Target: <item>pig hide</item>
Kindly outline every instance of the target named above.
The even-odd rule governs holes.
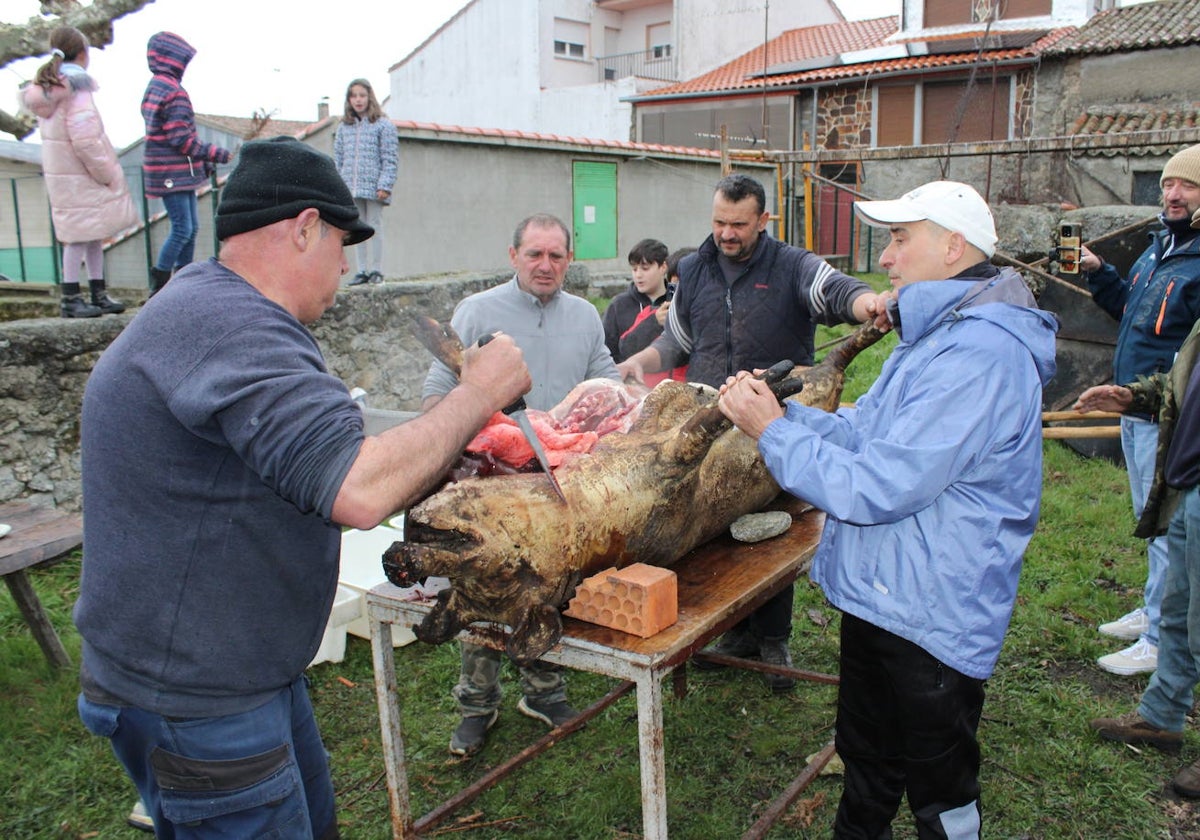
[[[754,441],[733,427],[716,407],[716,391],[705,386],[665,379],[644,397],[639,416],[627,431],[602,436],[590,453],[570,459],[554,470],[568,503],[562,504],[541,472],[471,477],[447,484],[407,512],[404,540],[393,544],[382,557],[386,577],[397,586],[410,586],[429,576],[447,576],[452,585],[439,593],[436,605],[415,631],[419,640],[432,643],[446,642],[472,621],[491,621],[510,626],[505,651],[521,664],[536,660],[559,640],[562,630],[560,610],[583,578],[604,569],[638,562],[669,566],[695,547],[722,533],[741,515],[762,509],[780,490],[764,466]],[[837,409],[847,364],[860,351],[883,334],[866,324],[827,354],[818,366],[797,369],[774,389],[779,393],[802,391],[788,398],[829,411]]]

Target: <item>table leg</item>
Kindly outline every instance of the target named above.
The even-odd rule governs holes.
[[[374,671],[393,833],[395,840],[414,837],[401,725],[400,706],[395,673],[395,657],[390,623],[369,617]]]
[[[663,724],[663,695],[660,675],[645,670],[637,679],[638,720],[644,840],[667,840],[667,818],[665,772],[665,754]]]
[[[19,569],[4,576],[5,581],[15,601],[32,633],[50,664],[55,667],[66,668],[70,667],[71,661],[54,628],[41,605],[36,593],[29,581],[24,569]]]

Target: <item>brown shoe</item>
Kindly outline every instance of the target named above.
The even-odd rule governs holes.
[[[1172,780],[1172,786],[1176,793],[1185,798],[1200,798],[1200,759],[1190,765],[1186,766],[1176,773]]]
[[[1183,732],[1173,732],[1158,728],[1141,718],[1137,711],[1115,718],[1100,718],[1092,720],[1089,725],[1093,729],[1104,739],[1132,745],[1148,745],[1170,754],[1179,754],[1183,740]]]

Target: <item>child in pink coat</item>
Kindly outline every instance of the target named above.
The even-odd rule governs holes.
[[[102,241],[137,223],[139,218],[112,144],[107,137],[91,94],[98,88],[86,71],[89,62],[87,38],[76,28],[65,26],[56,28],[50,36],[51,59],[39,68],[35,81],[21,91],[22,104],[38,117],[42,141],[42,165],[56,237],[63,245],[62,317],[77,318],[124,312],[124,305],[106,294]],[[90,304],[81,292],[81,270],[85,266],[89,282]]]

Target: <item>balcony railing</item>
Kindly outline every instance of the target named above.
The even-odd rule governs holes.
[[[652,47],[641,51],[597,57],[600,81],[612,81],[631,76],[671,82],[677,81],[676,77],[671,44]]]

